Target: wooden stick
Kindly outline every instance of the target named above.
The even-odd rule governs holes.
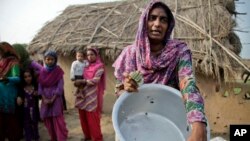
[[[114,34],[114,33],[103,26],[100,27],[103,29],[117,38],[120,37],[118,35]]]
[[[208,1],[209,10],[208,15],[209,13],[209,18],[208,18],[209,20],[208,25],[209,23],[208,27],[209,25],[209,36],[212,37],[212,33],[211,29],[212,31],[211,24],[211,0]],[[211,61],[212,53],[212,46],[213,42],[212,42],[211,38],[209,38],[210,48],[209,46],[210,51],[209,49],[210,56],[209,54],[210,58],[209,58]]]
[[[89,44],[92,42],[93,38],[95,35],[100,26],[104,23],[109,16],[119,5],[118,3],[116,6],[111,9],[113,10],[109,10],[111,11],[105,16],[103,20],[99,22],[95,29],[95,30],[92,35],[88,43]]]
[[[175,0],[175,10],[173,16],[174,14],[174,18],[177,13],[178,6],[178,2],[179,1]],[[172,32],[171,38],[173,39],[174,37],[174,32],[175,34],[174,30],[175,32],[175,27]]]
[[[244,68],[249,72],[250,72],[250,70],[245,64],[240,61],[240,57],[239,59],[236,54],[228,49],[224,46],[218,41],[212,37],[208,34],[196,24],[188,19],[187,19],[184,17],[180,15],[176,15],[178,16],[176,18],[181,21],[192,27],[198,31],[199,31],[206,36],[212,39],[214,43],[215,42],[218,45],[230,56]]]
[[[121,37],[127,25],[131,19],[133,15],[134,14],[131,14],[126,22],[123,26],[122,30],[119,36],[120,37]],[[136,9],[135,10],[133,13],[135,13]],[[135,4],[134,3],[134,5],[135,5]]]

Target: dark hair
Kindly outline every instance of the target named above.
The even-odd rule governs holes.
[[[84,55],[84,51],[80,49],[75,51],[77,52],[75,53],[83,53]]]
[[[170,25],[170,24],[173,19],[173,17],[171,12],[168,6],[161,2],[157,2],[159,3],[155,3],[150,10],[149,12],[150,14],[152,10],[156,8],[162,8],[165,12],[166,16],[167,14],[168,25]]]
[[[4,54],[4,50],[0,47],[0,52],[1,50]]]
[[[75,52],[75,56],[78,52],[79,53],[83,54],[83,56],[86,56],[86,53],[82,50],[78,50]]]
[[[32,80],[32,84],[35,88],[36,91],[38,88],[37,76],[36,75],[33,69],[29,68],[25,68],[27,69],[21,71],[21,80],[22,84],[21,82],[23,88],[27,83],[25,81],[24,77],[24,73],[28,72],[29,73],[31,74]]]

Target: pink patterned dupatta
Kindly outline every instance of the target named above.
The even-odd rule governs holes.
[[[123,81],[123,73],[126,72],[128,73],[132,71],[139,70],[143,74],[145,83],[157,83],[166,84],[170,78],[174,70],[178,64],[178,58],[183,52],[188,50],[187,45],[183,42],[175,40],[170,39],[170,36],[175,24],[174,18],[170,10],[167,6],[165,8],[168,13],[169,23],[167,31],[164,40],[165,46],[162,50],[162,52],[159,56],[155,57],[151,56],[150,47],[150,43],[148,37],[147,29],[148,15],[151,8],[157,3],[163,3],[157,0],[153,0],[147,6],[140,18],[139,25],[134,43],[126,47],[122,52],[112,66],[115,68],[115,76],[119,81]]]
[[[87,50],[91,50],[93,51],[97,54],[96,58],[97,57],[95,62],[91,63],[89,63],[89,64],[84,70],[83,75],[85,79],[90,80],[94,78],[97,71],[102,68],[104,69],[104,73],[102,75],[98,84],[97,85],[98,102],[98,107],[100,108],[97,108],[101,111],[103,103],[103,99],[104,91],[106,87],[106,75],[104,65],[102,62],[97,50],[92,48]]]

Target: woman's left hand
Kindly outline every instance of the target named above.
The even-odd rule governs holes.
[[[199,122],[194,122],[192,125],[192,129],[191,134],[188,139],[188,141],[207,141],[207,134],[206,127],[205,123]]]
[[[123,75],[124,77],[124,81],[123,86],[124,84],[124,90],[128,92],[138,92],[138,85],[137,84],[131,77],[128,73],[124,73]]]
[[[17,97],[17,104],[18,106],[22,105],[23,101],[21,97]]]

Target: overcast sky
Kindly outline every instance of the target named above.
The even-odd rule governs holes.
[[[0,41],[7,41],[12,44],[15,43],[29,43],[36,34],[43,26],[46,22],[52,20],[64,10],[68,6],[72,4],[84,4],[91,3],[104,2],[115,1],[113,0],[0,0]],[[240,4],[236,1],[237,11],[243,13],[248,12],[247,15],[238,16],[237,19],[238,26],[237,29],[248,31],[248,33],[237,33],[240,37],[243,45],[243,49],[241,53],[241,57],[246,58],[250,58],[250,9],[249,11],[250,4],[250,0],[239,0],[240,2],[244,2],[244,4]]]
[[[0,40],[4,41],[8,41],[10,43],[29,43],[39,30],[44,26],[47,21],[52,20],[64,10],[68,6],[74,4],[82,4],[102,2],[108,2],[113,0],[0,0]]]
[[[248,33],[240,32],[236,32],[240,38],[243,46],[243,48],[240,55],[242,58],[246,58],[250,59],[250,0],[238,0],[240,1],[236,1],[236,8],[237,12],[242,13],[247,13],[247,15],[238,15],[236,19],[238,27],[237,25],[236,29],[237,29],[245,31],[249,32]]]

